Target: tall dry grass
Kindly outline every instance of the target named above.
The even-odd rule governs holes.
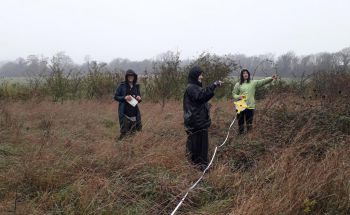
[[[159,104],[145,102],[140,104],[143,120],[143,131],[122,141],[115,140],[119,130],[117,119],[117,104],[109,101],[68,101],[61,104],[44,101],[9,101],[0,103],[0,214],[170,214],[186,190],[199,176],[200,172],[191,166],[185,156],[185,147],[186,135],[183,128],[182,107],[180,102],[167,102],[164,108]],[[349,101],[346,95],[340,96],[334,101],[336,105],[332,106],[319,99],[305,99],[287,93],[285,94],[271,94],[257,104],[254,132],[239,138],[234,131],[227,144],[219,151],[213,167],[200,185],[188,197],[178,214],[350,214],[350,188]],[[212,124],[210,131],[210,149],[224,140],[227,127],[234,116],[232,102],[213,101],[211,110]]]

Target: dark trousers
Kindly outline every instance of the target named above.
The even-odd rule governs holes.
[[[206,129],[191,133],[188,134],[186,149],[187,149],[187,154],[189,157],[192,163],[199,166],[201,170],[202,169],[205,169],[207,167],[208,163],[208,131],[209,130]]]
[[[133,121],[132,121],[126,117],[124,117],[123,121],[120,126],[120,139],[121,139],[127,135],[127,134],[131,134],[136,132],[137,131],[141,131],[142,129],[142,127],[141,122]]]
[[[239,134],[243,134],[244,132],[244,122],[246,121],[247,128],[247,132],[251,131],[252,129],[253,120],[254,114],[254,109],[246,109],[239,114],[238,113],[238,118]]]

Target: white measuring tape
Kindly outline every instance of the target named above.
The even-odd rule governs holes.
[[[177,211],[184,201],[188,195],[190,191],[194,189],[200,181],[201,181],[205,174],[212,164],[217,152],[218,148],[222,147],[226,142],[228,139],[230,132],[230,130],[235,121],[237,117],[235,117],[231,123],[228,129],[228,131],[225,139],[221,145],[215,147],[214,152],[210,161],[208,165],[204,171],[203,171],[201,176],[200,177],[188,190],[176,207],[172,212],[171,215],[174,215],[176,211]]]

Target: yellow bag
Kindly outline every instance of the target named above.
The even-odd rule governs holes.
[[[238,114],[242,111],[246,109],[248,107],[246,102],[246,98],[244,95],[243,99],[240,100],[235,102],[234,103],[237,114]]]

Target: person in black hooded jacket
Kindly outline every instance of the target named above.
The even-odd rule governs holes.
[[[188,78],[188,84],[185,91],[184,96],[183,102],[184,116],[184,123],[186,132],[188,135],[187,141],[186,148],[187,153],[192,163],[199,166],[203,170],[208,164],[208,129],[211,125],[211,121],[209,113],[209,106],[208,102],[214,95],[214,91],[217,86],[221,86],[223,82],[217,81],[205,88],[202,87],[202,77],[203,70],[198,66],[194,66],[190,71]]]
[[[134,97],[138,102],[141,102],[141,96],[139,86],[137,83],[137,74],[133,70],[129,69],[126,73],[125,77],[125,81],[121,83],[116,90],[115,94],[114,99],[119,102],[118,113],[119,117],[120,129],[120,135],[119,139],[121,139],[129,133],[133,133],[136,131],[141,131],[142,127],[140,109],[139,111],[138,104],[134,107],[126,101],[133,99],[130,97]]]

